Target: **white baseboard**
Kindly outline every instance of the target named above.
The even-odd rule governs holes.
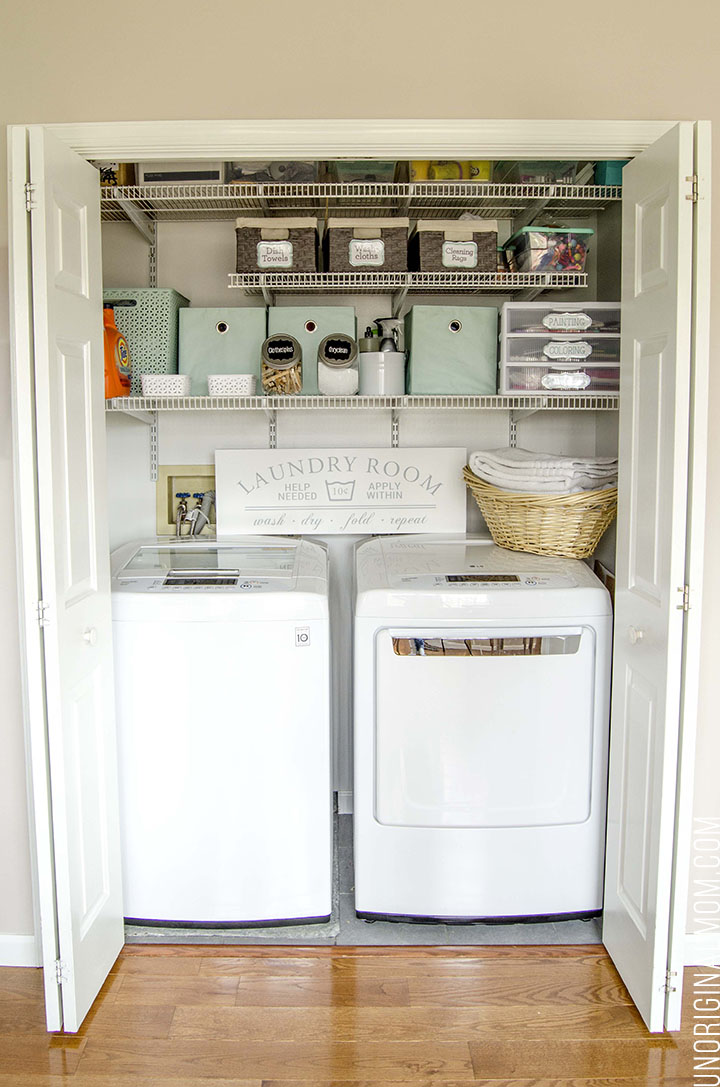
[[[353,794],[351,790],[343,791],[342,790],[337,792],[338,814],[352,814],[353,810]]]
[[[685,966],[720,966],[720,931],[709,933],[697,933],[687,934],[685,946]]]
[[[40,967],[41,963],[38,953],[35,937],[30,935],[0,934],[0,966],[9,967]]]

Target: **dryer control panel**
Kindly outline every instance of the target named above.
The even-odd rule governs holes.
[[[444,574],[418,574],[392,577],[388,579],[393,586],[419,590],[452,588],[457,590],[468,589],[528,589],[572,588],[578,583],[570,575],[538,573],[529,574],[481,572],[467,572]]]

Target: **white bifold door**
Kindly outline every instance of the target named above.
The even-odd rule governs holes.
[[[77,1031],[124,943],[120,863],[109,561],[106,497],[102,291],[98,171],[38,126],[29,131],[29,150],[32,187],[31,236],[39,533],[48,753],[55,879],[56,962],[43,964],[59,981],[64,1030]],[[53,903],[40,903],[45,926],[52,923]]]
[[[692,439],[691,389],[694,347],[707,314],[696,311],[693,339],[693,222],[698,210],[692,201],[694,127],[681,122],[630,163],[624,173],[622,384],[620,418],[620,493],[613,707],[612,711],[604,943],[652,1031],[677,1026],[688,849],[682,830],[690,789],[678,790],[680,755],[685,755],[685,784],[694,722],[688,713],[684,740],[679,724],[694,695],[682,666],[689,616],[683,609],[687,554],[689,449]],[[98,172],[39,126],[28,129],[33,208],[30,218],[36,417],[18,400],[16,413],[22,433],[37,431],[38,527],[43,601],[47,604],[44,628],[47,748],[33,747],[33,775],[40,795],[50,779],[51,821],[36,818],[40,858],[55,857],[40,902],[44,926],[57,924],[64,1029],[76,1031],[123,943],[114,730],[109,567],[105,498],[99,189]],[[13,197],[14,239],[26,238],[25,210]],[[30,548],[36,527],[29,516],[21,527],[21,547]],[[20,337],[14,349],[18,369],[31,364]],[[57,966],[45,941],[45,969],[54,977]],[[31,728],[46,728],[27,700]],[[697,389],[694,413],[704,410],[705,390]],[[18,260],[27,260],[21,241],[14,246]],[[60,1026],[49,1005],[49,1026]],[[15,169],[26,169],[16,152]]]
[[[689,756],[692,745],[680,730],[684,700],[683,649],[685,623],[693,325],[693,215],[694,131],[691,122],[677,125],[623,170],[622,328],[619,445],[620,466],[608,814],[603,940],[650,1030],[678,1029],[683,960],[682,941],[671,941],[671,918],[685,929],[685,875],[689,861],[687,845],[675,840],[691,796],[677,792],[682,741]],[[684,721],[689,735],[695,723]]]

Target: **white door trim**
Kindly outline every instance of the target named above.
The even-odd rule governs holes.
[[[678,122],[671,121],[493,120],[460,119],[448,120],[397,119],[287,120],[268,120],[103,122],[47,125],[47,129],[83,157],[135,161],[197,158],[201,159],[377,157],[396,158],[512,158],[626,159],[642,152]]]
[[[668,957],[669,970],[679,973],[683,966],[720,961],[720,934],[688,934],[688,892],[691,875],[693,802],[699,696],[707,469],[711,257],[706,241],[711,230],[711,135],[709,122],[696,122],[694,143],[694,170],[698,180],[698,197],[693,214],[693,279],[689,432],[689,452],[685,583],[690,589],[689,606],[684,625],[680,724],[673,874],[675,908],[671,912]],[[666,1030],[679,1029],[681,1004],[679,986],[667,995]],[[715,950],[710,949],[715,939]]]
[[[15,125],[9,133],[8,168],[10,291],[10,324],[15,515],[17,540],[16,551],[20,629],[21,686],[26,745],[35,931],[35,957],[47,963],[58,958],[57,916],[45,705],[45,675],[41,632],[35,608],[40,597],[39,542],[37,515],[34,372],[31,274],[29,252],[30,218],[25,206],[25,186],[28,175],[27,129]],[[47,1030],[60,1030],[62,1025],[61,994],[55,976],[46,971],[44,979]]]

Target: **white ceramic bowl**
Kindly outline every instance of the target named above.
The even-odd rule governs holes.
[[[142,395],[146,397],[179,396],[190,396],[191,379],[189,374],[141,374]]]
[[[255,396],[257,377],[252,374],[221,374],[219,375],[208,375],[208,393],[212,396]]]

